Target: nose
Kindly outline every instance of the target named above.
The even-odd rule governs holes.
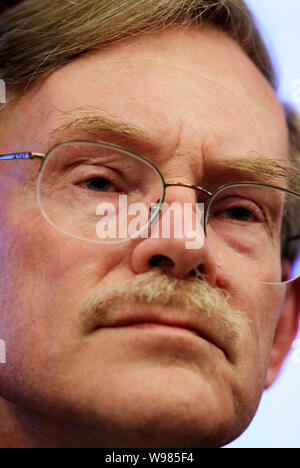
[[[192,248],[190,233],[183,224],[181,232],[183,234],[178,238],[178,219],[175,215],[174,206],[181,207],[180,214],[185,213],[183,217],[183,223],[187,223],[186,213],[183,201],[184,197],[179,198],[177,193],[177,201],[172,196],[172,210],[173,216],[164,209],[157,223],[164,224],[164,217],[169,216],[166,221],[170,221],[170,235],[166,236],[156,236],[150,235],[145,239],[139,240],[131,254],[131,267],[135,274],[145,273],[154,269],[158,268],[170,274],[179,279],[183,279],[195,275],[195,269],[206,275],[206,280],[214,287],[217,279],[217,263],[214,255],[207,243],[201,223],[197,224],[194,230],[198,243],[194,243]],[[195,219],[196,210],[195,197],[193,197],[193,215]],[[166,201],[170,207],[171,196]],[[157,224],[156,232],[162,233]],[[191,203],[191,197],[187,198]]]

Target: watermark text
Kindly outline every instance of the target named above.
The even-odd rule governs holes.
[[[5,341],[0,339],[0,364],[6,364],[6,346]]]
[[[6,85],[4,80],[2,79],[0,79],[0,103],[6,103]]]
[[[126,195],[120,195],[119,199],[117,204],[107,202],[99,204],[96,211],[96,215],[101,217],[96,226],[96,233],[98,238],[102,240],[118,241],[122,239],[134,238],[139,237],[143,238],[168,239],[172,238],[179,239],[185,239],[186,248],[191,250],[202,248],[204,243],[204,203],[198,203],[195,204],[189,203],[180,204],[175,202],[171,204],[165,203],[160,204],[152,203],[150,208],[144,203],[139,202],[129,203]]]

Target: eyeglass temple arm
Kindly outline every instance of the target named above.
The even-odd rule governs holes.
[[[33,159],[44,159],[45,157],[45,155],[41,153],[27,152],[22,152],[20,153],[16,153],[0,155],[0,160],[8,160]]]

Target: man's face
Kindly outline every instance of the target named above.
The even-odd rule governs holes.
[[[275,329],[283,306],[285,288],[253,283],[223,271],[205,246],[199,250],[186,251],[184,239],[139,239],[112,245],[93,244],[69,237],[54,229],[42,216],[36,200],[35,190],[39,161],[1,162],[1,292],[0,337],[6,341],[8,363],[0,368],[0,390],[4,397],[34,414],[36,422],[51,414],[53,421],[43,425],[48,431],[56,418],[61,419],[71,439],[81,434],[68,423],[84,429],[87,438],[105,446],[177,446],[222,445],[243,431],[253,416],[264,388]],[[132,148],[154,162],[166,179],[200,185],[209,189],[229,181],[228,173],[215,175],[214,168],[218,160],[230,156],[250,158],[257,154],[276,159],[287,159],[287,133],[281,108],[269,85],[239,47],[231,39],[212,29],[188,29],[184,33],[173,27],[167,31],[135,38],[77,59],[55,72],[44,82],[25,95],[6,118],[1,152],[32,151],[47,152],[50,133],[61,125],[69,122],[76,112],[104,113],[145,129],[152,139],[150,146],[137,141]],[[147,302],[142,299],[116,299],[111,287],[130,289],[139,276],[159,269],[151,266],[150,259],[161,254],[172,259],[173,266],[166,267],[170,281],[172,276],[178,279],[178,287],[188,279],[190,271],[201,265],[210,292],[219,287],[229,295],[228,302],[233,318],[225,307],[216,314],[199,309],[197,317],[185,307],[160,305],[155,297]],[[99,318],[98,329],[88,327],[89,309],[85,308],[87,317],[83,317],[82,306],[93,294],[101,299],[112,293],[112,300]],[[167,203],[194,201],[194,191],[170,186],[166,194]],[[92,138],[122,144],[107,132],[99,133]],[[205,332],[197,334],[186,329],[192,319]],[[68,139],[91,138],[88,134],[67,134]],[[240,317],[239,326],[234,329],[235,317]],[[160,320],[170,324],[157,325]],[[232,336],[228,329],[232,323]]]

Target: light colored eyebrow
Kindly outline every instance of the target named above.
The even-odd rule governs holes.
[[[295,191],[299,191],[299,176],[298,172],[289,159],[283,160],[274,159],[254,153],[250,153],[247,157],[231,156],[233,157],[224,157],[219,159],[213,163],[215,168],[224,175],[228,175],[228,179],[233,178],[240,181],[251,181],[268,184],[290,189]]]
[[[105,112],[100,111],[94,112],[87,110],[77,109],[74,111],[60,112],[65,118],[65,122],[49,133],[49,138],[47,144],[49,148],[55,142],[62,142],[71,138],[78,139],[86,137],[97,139],[102,138],[106,141],[111,140],[120,144],[127,144],[144,147],[145,146],[157,147],[157,144],[147,131],[147,130],[137,125],[128,122],[118,117],[113,116]]]

